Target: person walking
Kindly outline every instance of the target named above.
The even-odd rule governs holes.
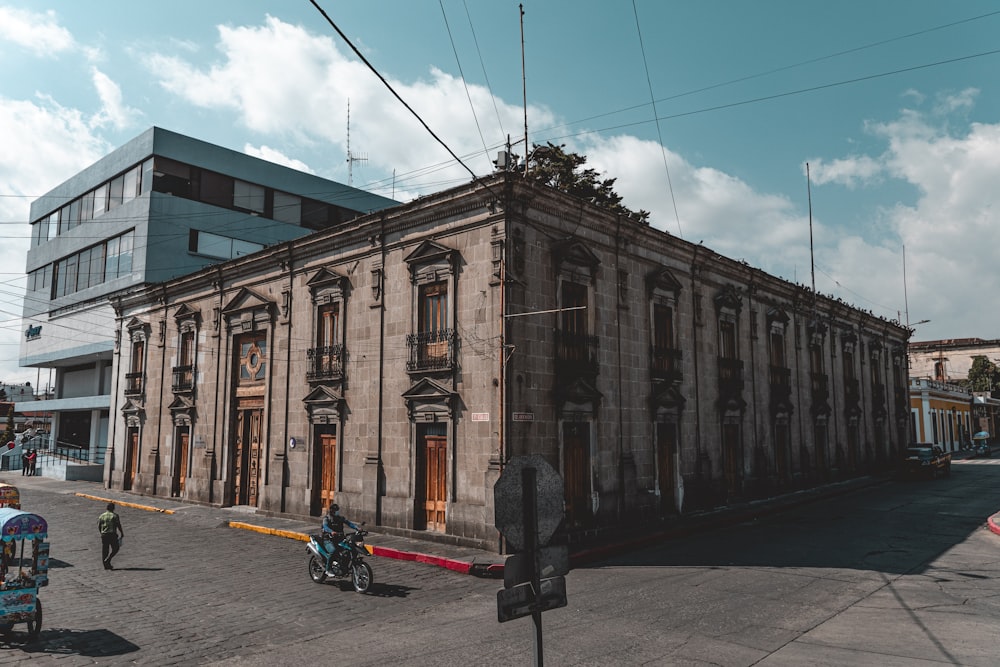
[[[108,503],[106,511],[99,516],[98,526],[102,542],[102,557],[104,568],[113,571],[112,560],[120,548],[120,540],[124,535],[119,516],[115,512],[115,503]]]

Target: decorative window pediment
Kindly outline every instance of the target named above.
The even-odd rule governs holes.
[[[241,288],[238,293],[221,309],[229,329],[238,328],[245,332],[263,328],[272,321],[276,306],[274,301],[266,298],[247,288]]]
[[[647,289],[651,297],[664,294],[670,294],[676,299],[682,289],[682,285],[675,277],[671,271],[665,269],[653,271],[649,273],[646,278]]]
[[[350,282],[347,277],[327,268],[321,268],[306,282],[315,304],[326,303],[343,300],[350,287]]]
[[[735,286],[730,284],[725,286],[715,295],[714,300],[716,310],[720,312],[727,310],[734,312],[736,315],[740,314],[742,307],[742,299],[738,290]]]
[[[582,413],[595,414],[603,396],[592,384],[582,377],[578,377],[571,382],[557,388],[557,406],[562,414],[571,413]]]
[[[569,238],[556,242],[553,246],[552,252],[558,272],[569,276],[573,279],[582,282],[581,276],[585,277],[587,282],[594,283],[600,264],[600,259],[583,242],[575,238]]]
[[[782,327],[786,326],[789,322],[790,318],[786,311],[783,309],[775,307],[769,307],[766,312],[766,319],[770,328],[776,325],[780,325]]]
[[[669,384],[659,385],[658,390],[653,392],[650,398],[650,406],[655,416],[654,421],[676,421],[683,411],[686,400],[678,389],[676,385]],[[665,419],[668,415],[672,419]]]
[[[412,279],[415,283],[420,284],[441,281],[454,273],[457,251],[432,241],[424,241],[403,260],[409,265]]]
[[[190,397],[182,395],[176,395],[167,408],[170,412],[175,426],[191,426],[195,416],[196,411],[194,402]]]
[[[201,321],[201,315],[200,311],[194,309],[187,304],[181,304],[174,313],[174,318],[178,323],[185,322],[189,322],[193,325],[198,325]]]
[[[311,390],[303,399],[309,418],[310,423],[317,424],[334,423],[340,421],[344,404],[344,400],[341,394],[333,388],[324,385],[320,385]]]
[[[437,421],[450,420],[453,416],[453,406],[457,394],[431,378],[422,378],[411,386],[402,396],[407,403],[411,421]]]
[[[127,427],[140,427],[145,419],[145,411],[142,405],[130,399],[127,398],[121,409],[121,413]]]
[[[148,340],[151,333],[151,325],[133,316],[126,325],[131,340]]]

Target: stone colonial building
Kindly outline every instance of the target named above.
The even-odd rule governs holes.
[[[438,539],[495,548],[493,486],[509,457],[538,452],[563,474],[567,529],[571,535],[629,520],[659,521],[693,509],[785,492],[885,468],[908,437],[907,341],[910,330],[655,229],[504,172],[489,177],[115,298],[116,330],[111,451],[105,461],[109,487],[298,516],[318,515],[333,498],[353,517],[390,532],[421,531]]]

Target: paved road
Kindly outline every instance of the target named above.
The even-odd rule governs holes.
[[[548,665],[996,665],[1000,610],[1000,537],[983,528],[987,517],[1000,509],[1000,466],[955,462],[951,478],[922,482],[891,482],[838,498],[813,503],[767,519],[635,550],[572,572],[567,577],[569,606],[543,614],[545,658]],[[499,583],[417,563],[374,558],[375,586],[372,595],[357,595],[344,584],[313,585],[306,573],[304,546],[300,542],[223,527],[232,511],[190,507],[169,515],[123,507],[121,513],[128,538],[112,573],[102,570],[95,522],[102,505],[50,487],[25,489],[25,506],[48,518],[52,537],[51,585],[41,592],[46,614],[38,643],[0,646],[0,663],[41,665],[208,664],[233,665],[340,664],[460,665],[531,664],[535,648],[529,619],[497,624],[495,598]]]

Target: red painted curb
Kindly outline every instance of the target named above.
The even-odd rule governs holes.
[[[992,515],[988,520],[988,525],[991,531],[996,534],[1000,535],[1000,526],[997,522],[997,519],[1000,514]]]
[[[413,552],[403,551],[386,547],[372,546],[372,551],[373,555],[401,560],[419,562],[433,565],[444,568],[464,574],[468,574],[471,570],[472,564],[467,562],[436,556]]]

